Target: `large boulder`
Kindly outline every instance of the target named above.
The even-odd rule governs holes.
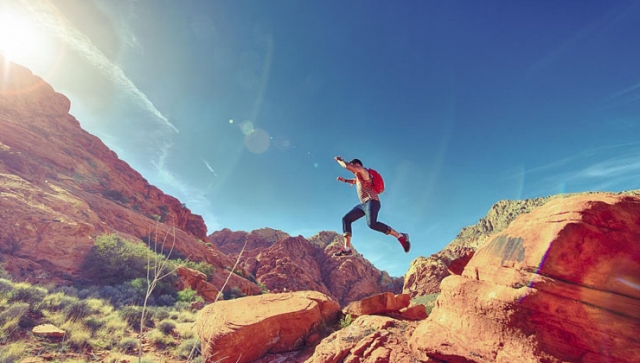
[[[316,347],[314,354],[304,363],[345,363],[416,362],[407,344],[407,340],[415,328],[415,323],[396,320],[388,316],[360,316],[348,326],[332,334]]]
[[[269,353],[280,353],[302,349],[305,345],[317,342],[319,329],[336,322],[340,312],[340,305],[323,294],[311,291],[252,296],[228,301],[219,301],[206,307],[201,311],[196,324],[196,330],[202,343],[203,354],[207,362],[227,362],[242,363],[254,361]]]
[[[478,249],[460,276],[453,275],[444,279],[440,287],[442,292],[429,318],[419,325],[410,340],[410,346],[417,357],[424,360],[434,358],[449,362],[564,362],[636,362],[640,356],[640,252],[640,197],[600,193],[556,198],[529,213],[516,218],[507,229],[491,237],[489,241]]]

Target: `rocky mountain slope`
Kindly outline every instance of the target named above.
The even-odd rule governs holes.
[[[496,203],[491,207],[486,216],[482,217],[477,224],[463,228],[454,240],[441,251],[428,257],[420,257],[414,260],[405,276],[403,292],[409,294],[413,297],[431,294],[440,292],[440,283],[443,279],[459,269],[460,264],[465,265],[479,247],[487,241],[491,235],[503,231],[520,215],[529,213],[536,208],[558,198],[564,198],[569,195],[559,195],[521,200],[503,200]],[[613,194],[628,195],[640,195],[640,189]],[[589,195],[598,193],[587,192],[585,193],[578,193],[575,195]]]
[[[210,263],[216,271],[207,282],[203,275],[183,268],[178,271],[184,285],[198,290],[207,301],[213,301],[229,276],[230,280],[225,291],[236,296],[261,294],[268,288],[275,291],[317,289],[345,303],[372,293],[401,290],[402,280],[391,278],[363,258],[335,261],[328,258],[335,248],[335,234],[322,233],[308,241],[301,237],[292,238],[284,232],[265,229],[249,233],[224,230],[209,236],[202,217],[194,214],[181,202],[152,185],[98,139],[81,128],[80,123],[69,113],[70,101],[29,70],[0,58],[0,152],[0,263],[15,279],[38,283],[71,284],[83,277],[81,267],[97,236],[108,233],[116,233],[132,241],[147,242],[168,236],[171,241],[175,238],[175,256]],[[238,267],[231,272],[245,239],[248,244]]]

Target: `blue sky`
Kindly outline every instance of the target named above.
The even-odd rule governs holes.
[[[86,130],[96,135],[153,184],[187,204],[192,211],[204,217],[210,233],[223,228],[250,231],[264,226],[307,237],[323,230],[341,231],[341,217],[357,203],[355,189],[336,181],[336,176],[350,176],[332,160],[337,154],[349,159],[356,157],[382,173],[387,185],[379,220],[412,237],[413,249],[407,255],[393,238],[368,229],[363,219],[354,225],[354,247],[377,266],[398,277],[406,272],[412,259],[437,252],[454,239],[461,228],[476,223],[498,200],[531,198],[567,192],[604,190],[617,191],[640,188],[640,3],[636,1],[281,1],[229,1],[109,0],[79,1],[1,0],[0,51],[29,68],[71,99],[71,112]]]

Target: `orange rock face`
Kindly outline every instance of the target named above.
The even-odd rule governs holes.
[[[305,346],[309,340],[317,339],[316,331],[321,324],[331,324],[336,321],[340,310],[339,305],[323,294],[316,292],[294,292],[246,297],[229,301],[219,301],[204,308],[200,313],[196,327],[207,362],[236,362],[240,363],[251,362],[269,353],[279,353],[298,350]]]
[[[578,362],[635,362],[640,356],[640,288],[640,198],[602,193],[554,199],[528,214],[519,217],[505,230],[493,236],[480,248],[466,266],[462,275],[446,277],[440,287],[442,292],[430,317],[419,325],[409,342],[414,352],[421,360],[431,357],[446,361],[505,362],[573,361]]]
[[[338,250],[343,242],[342,237],[334,232],[323,232],[307,240],[301,236],[290,237],[282,232],[269,229],[263,229],[249,233],[224,230],[214,233],[208,237],[218,248],[228,253],[234,258],[246,244],[241,263],[243,269],[253,276],[271,292],[299,291],[312,290],[326,294],[344,305],[369,296],[383,292],[401,292],[402,278],[392,278],[385,272],[379,270],[360,255],[347,258],[333,258],[332,254]]]
[[[310,363],[338,363],[342,362],[359,363],[394,362],[402,363],[417,362],[407,344],[408,338],[415,329],[415,323],[396,320],[390,317],[378,316],[361,316],[356,319],[348,326],[332,334],[316,347],[314,354],[305,362]]]
[[[35,283],[44,282],[67,284],[80,277],[80,267],[96,236],[105,233],[117,233],[133,241],[149,241],[150,237],[163,240],[167,235],[170,242],[175,238],[175,254],[197,261],[204,260],[215,266],[220,273],[235,261],[205,246],[206,227],[201,216],[193,214],[175,198],[164,193],[150,184],[97,138],[83,130],[77,120],[69,114],[70,102],[66,97],[54,91],[48,84],[25,68],[0,59],[0,180],[0,258],[4,263],[4,267],[14,278]],[[246,291],[259,292],[259,287],[244,280]],[[215,282],[224,281],[225,277],[220,276]]]

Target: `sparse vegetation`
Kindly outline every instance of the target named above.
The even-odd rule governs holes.
[[[119,354],[136,354],[140,346],[137,336],[142,314],[141,306],[127,306],[116,310],[109,300],[90,298],[83,300],[76,296],[67,295],[63,292],[32,285],[23,282],[19,283],[6,279],[0,279],[0,363],[18,362],[29,356],[33,350],[46,355],[54,362],[85,362],[88,353],[95,354],[100,351],[107,352],[108,356],[103,354],[105,362],[121,362],[124,358]],[[166,351],[173,361],[190,362],[201,361],[199,343],[192,329],[196,317],[187,303],[169,307],[149,307],[144,327],[147,341]],[[33,326],[51,323],[66,332],[64,339],[29,338]],[[145,355],[141,357],[141,362],[156,362],[154,357]]]
[[[422,296],[418,296],[412,299],[412,304],[420,304],[425,305],[427,315],[430,315],[432,310],[435,306],[435,302],[440,293],[434,293],[436,294],[431,294]]]
[[[353,321],[351,314],[347,314],[341,318],[339,322],[340,328],[344,329],[345,328],[349,326],[350,326]]]

